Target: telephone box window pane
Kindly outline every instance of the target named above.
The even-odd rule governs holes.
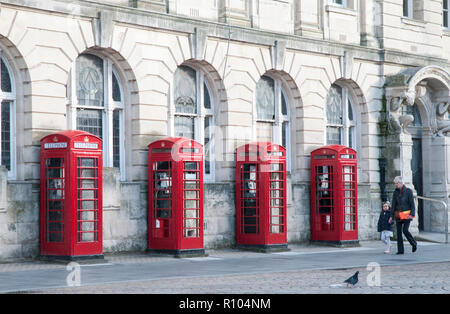
[[[333,205],[333,201],[332,192],[333,191],[332,184],[332,171],[333,171],[331,166],[318,166],[316,169],[317,194],[318,192],[317,198],[318,206],[317,206],[319,214],[330,214],[332,210]]]
[[[60,158],[50,158],[45,160],[47,189],[46,210],[46,229],[47,235],[46,237],[48,242],[60,242],[64,241],[64,188],[64,159]]]
[[[257,164],[242,164],[241,167],[241,180],[242,184],[241,189],[241,232],[248,234],[255,234],[259,233],[259,214],[257,198]]]
[[[97,137],[102,138],[103,115],[101,110],[97,110],[77,109],[77,129],[80,130],[85,131],[97,136]]]
[[[48,242],[64,242],[63,233],[58,233],[51,232],[49,233],[48,234]]]
[[[49,221],[62,221],[63,219],[63,215],[62,211],[55,210],[51,210],[50,212],[49,210],[48,217]]]
[[[198,170],[198,162],[185,162],[185,169],[188,170]]]
[[[1,80],[0,78],[1,84],[1,91],[9,93],[13,92],[12,91],[12,87],[10,75],[6,66],[3,60],[1,60],[0,66],[1,76]]]
[[[60,178],[64,177],[64,168],[49,168],[48,171],[48,178]]]
[[[176,116],[175,119],[175,135],[177,136],[184,137],[190,139],[194,139],[194,118],[192,117]]]
[[[48,204],[48,209],[51,210],[60,210],[64,209],[63,206],[64,205],[63,201],[49,201]]]
[[[11,121],[10,117],[11,113],[10,110],[11,106],[11,102],[7,101],[2,101],[1,106],[1,164],[11,171]]]
[[[77,90],[78,104],[82,106],[104,106],[104,88],[103,65],[103,61],[101,58],[88,54],[78,56],[76,63]]]
[[[98,240],[98,193],[98,159],[94,158],[78,158],[77,162],[78,170],[78,184],[77,189],[78,203],[77,220],[78,242],[90,242]]]
[[[185,181],[183,195],[183,225],[184,231],[183,233],[185,238],[194,238],[200,236],[200,175],[200,162],[183,162],[184,172],[183,180]]]
[[[95,167],[95,160],[92,158],[79,158],[79,167]]]
[[[354,166],[343,166],[343,191],[344,221],[344,231],[350,231],[355,230],[356,226],[356,205],[357,201],[356,200],[355,185],[356,183],[355,170]]]
[[[164,161],[159,162],[154,162],[153,165],[154,174],[153,177],[153,190],[154,200],[155,218],[171,218],[171,191],[172,181],[170,167],[170,162]],[[168,237],[168,232],[164,234]],[[163,226],[166,223],[162,222]]]
[[[167,161],[163,161],[165,162],[158,162],[154,163],[154,170],[169,170],[169,162]]]
[[[271,233],[284,233],[284,193],[283,195],[284,187],[283,164],[274,163],[270,165],[269,180],[269,205],[270,211],[269,215],[270,223],[269,229]]]
[[[256,102],[257,118],[263,120],[275,120],[275,97],[274,84],[274,80],[264,75],[258,82],[256,88]]]

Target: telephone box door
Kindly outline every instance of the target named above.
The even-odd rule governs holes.
[[[44,177],[41,184],[41,211],[40,215],[41,231],[41,251],[51,254],[68,254],[69,252],[70,225],[71,217],[70,213],[66,210],[67,204],[66,196],[68,191],[66,182],[67,170],[67,161],[66,154],[62,152],[44,159],[41,163],[41,173]]]
[[[98,156],[77,155],[73,156],[74,172],[76,191],[74,197],[74,208],[76,208],[76,216],[73,220],[74,224],[74,240],[73,238],[74,250],[77,255],[91,255],[101,250],[102,244],[102,187],[100,184],[102,176],[101,158]]]

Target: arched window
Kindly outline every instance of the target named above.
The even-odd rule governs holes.
[[[1,113],[1,165],[5,166],[8,170],[8,177],[13,178],[16,172],[15,165],[15,137],[14,133],[15,127],[15,100],[16,102],[15,84],[11,69],[6,59],[2,56],[0,51],[0,70],[1,74],[0,79],[0,84],[1,88],[0,91]]]
[[[290,126],[289,107],[288,99],[282,85],[281,81],[277,79],[275,80],[268,76],[262,76],[256,86],[256,123],[257,141],[269,141],[281,145],[286,148],[286,155],[290,157]],[[290,158],[287,158],[287,165],[289,171],[290,169]]]
[[[192,139],[204,145],[204,179],[210,181],[214,180],[214,148],[213,133],[214,121],[213,117],[214,109],[213,99],[209,85],[203,73],[187,66],[179,66],[174,75],[173,97],[174,101],[174,119],[173,135]]]
[[[112,61],[92,54],[82,54],[77,59],[75,63],[75,69],[72,73],[72,82],[75,82],[71,88],[72,99],[71,104],[71,128],[86,131],[100,137],[103,141],[103,158],[105,167],[115,167],[121,169],[121,177],[124,178],[124,114],[123,93],[119,78]]]
[[[356,124],[352,100],[349,94],[349,89],[333,83],[327,97],[326,117],[327,121],[326,132],[326,145],[334,144],[338,144],[354,148],[356,148],[355,128]]]

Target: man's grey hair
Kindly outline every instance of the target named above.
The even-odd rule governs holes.
[[[394,179],[394,183],[404,183],[403,178],[400,176],[396,176]]]

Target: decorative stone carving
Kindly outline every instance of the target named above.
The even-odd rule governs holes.
[[[391,127],[395,133],[402,133],[406,132],[407,127],[414,119],[413,115],[407,114],[403,115],[402,110],[402,105],[414,106],[415,93],[407,91],[409,92],[403,92],[400,96],[392,97],[389,102],[390,107],[389,108],[389,120]]]
[[[442,102],[437,105],[436,110],[436,119],[437,129],[436,136],[449,136],[450,134],[450,120],[446,119],[445,114],[450,111],[450,102]]]

